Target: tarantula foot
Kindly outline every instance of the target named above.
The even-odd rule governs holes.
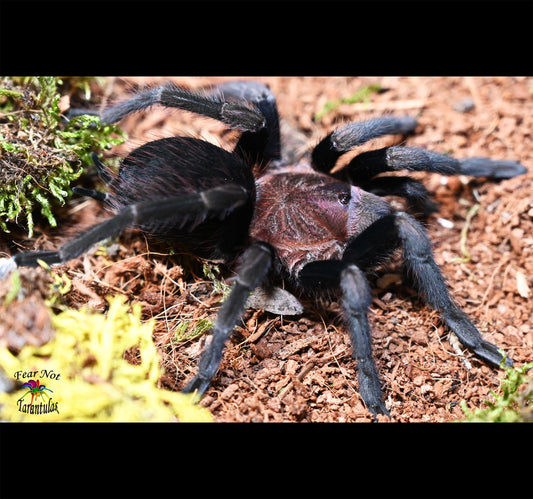
[[[495,366],[499,368],[502,364],[509,367],[513,365],[512,359],[507,356],[502,350],[495,345],[491,343],[486,341],[482,341],[476,346],[472,350],[477,356]]]
[[[461,161],[461,173],[476,177],[485,176],[497,180],[509,179],[523,174],[528,172],[526,167],[516,161],[502,160],[492,160],[487,158],[477,157],[469,158]]]
[[[184,393],[196,393],[198,400],[201,399],[209,387],[211,382],[211,380],[203,377],[197,374],[185,387],[182,391]]]
[[[7,258],[9,259],[4,259],[0,260],[0,280],[4,279],[13,271],[17,268],[17,265],[14,259],[15,258]]]
[[[390,414],[384,403],[381,401],[370,404],[367,404],[367,408],[372,414],[374,418],[374,421],[378,421],[378,416],[381,415],[385,416],[390,417]]]

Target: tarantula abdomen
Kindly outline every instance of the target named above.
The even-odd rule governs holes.
[[[179,243],[181,247],[201,257],[219,259],[235,254],[236,249],[244,247],[248,233],[247,229],[252,218],[255,199],[255,182],[250,168],[239,157],[205,141],[189,137],[170,137],[150,142],[134,150],[122,162],[118,173],[107,182],[111,191],[106,200],[109,205],[116,211],[133,204],[145,201],[152,201],[185,194],[198,193],[229,184],[241,186],[248,200],[230,213],[220,211],[217,218],[195,220],[193,224],[185,227],[183,217],[156,217],[151,221],[139,226],[140,229],[154,237]],[[226,217],[225,224],[220,224],[219,217]]]

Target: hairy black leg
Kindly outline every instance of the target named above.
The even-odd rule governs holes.
[[[107,198],[107,194],[96,190],[79,187],[76,186],[72,188],[73,192],[79,195],[92,198],[100,202],[106,202]]]
[[[234,284],[229,295],[221,306],[212,331],[212,339],[202,354],[199,364],[198,373],[184,388],[184,393],[196,392],[201,396],[205,393],[218,369],[221,361],[225,345],[242,315],[251,292],[260,285],[270,268],[272,260],[272,252],[269,246],[263,243],[256,243],[247,249],[242,258],[242,262],[238,270]]]
[[[113,180],[113,176],[110,169],[101,161],[97,154],[95,152],[91,153],[91,158],[96,169],[97,173],[100,178],[105,184],[109,184]]]
[[[353,184],[362,185],[378,174],[385,172],[402,170],[435,172],[446,175],[461,174],[475,176],[482,176],[497,179],[510,178],[524,173],[528,170],[519,163],[513,161],[495,160],[484,158],[471,158],[459,160],[453,157],[414,147],[393,146],[359,154],[344,168],[333,176]]]
[[[234,151],[249,162],[279,160],[281,156],[280,130],[279,117],[275,96],[266,85],[255,81],[234,81],[220,84],[214,87],[214,92],[220,92],[223,97],[251,103],[262,113],[266,120],[266,126],[262,129],[255,132],[246,131],[241,135]]]
[[[426,216],[438,211],[438,207],[430,198],[429,190],[420,182],[410,177],[382,176],[373,179],[361,187],[365,190],[379,196],[384,196],[393,195],[405,198],[408,202],[410,208],[419,215]]]
[[[342,303],[343,311],[347,321],[353,348],[353,356],[357,362],[359,389],[362,397],[369,410],[375,415],[380,414],[389,415],[388,411],[384,404],[378,372],[372,354],[371,335],[367,317],[367,313],[371,303],[371,296],[367,281],[361,270],[356,265],[350,265],[341,273],[340,284],[342,292]]]
[[[115,123],[131,113],[144,110],[156,104],[166,107],[174,107],[218,120],[232,127],[245,131],[255,132],[265,127],[265,118],[260,111],[245,103],[235,101],[227,102],[214,95],[209,95],[204,91],[194,91],[183,88],[171,83],[152,89],[140,93],[130,99],[108,108],[103,111],[101,116],[103,123]]]
[[[486,177],[497,180],[507,179],[527,173],[527,168],[519,163],[514,161],[504,160],[493,160],[482,157],[474,157],[460,160],[460,174],[476,177]]]
[[[372,139],[386,135],[397,134],[406,134],[414,131],[417,125],[417,121],[414,117],[406,116],[400,117],[388,116],[361,122],[354,122],[336,130],[319,142],[312,152],[312,166],[316,170],[327,174],[334,167],[337,160],[340,156],[354,148]]]
[[[375,221],[361,233],[350,240],[343,254],[342,260],[349,263],[353,263],[365,271],[373,268],[384,261],[398,246],[398,240],[394,214],[389,214],[382,217]]]
[[[187,224],[193,226],[209,216],[222,216],[247,201],[247,194],[242,187],[234,184],[228,184],[196,194],[187,194],[151,201],[142,202],[128,206],[111,218],[91,228],[56,251],[31,251],[19,253],[0,265],[0,279],[18,266],[37,266],[40,259],[49,264],[61,264],[80,255],[99,242],[107,238],[119,235],[126,227],[137,226],[168,218],[182,217],[184,227]]]
[[[362,271],[354,264],[345,261],[335,260],[325,260],[312,262],[303,267],[299,275],[299,280],[306,286],[314,285],[331,286],[336,284],[340,287],[342,299],[342,309],[349,332],[353,351],[352,355],[357,362],[359,391],[365,404],[375,417],[379,414],[390,415],[383,401],[381,386],[377,369],[372,354],[371,332],[368,322],[367,313],[371,303],[371,293],[366,279]]]
[[[99,177],[105,184],[109,185],[113,181],[113,176],[110,170],[99,158],[95,152],[91,153],[91,158],[96,169],[97,173]],[[96,190],[76,186],[72,188],[73,192],[82,196],[90,197],[100,202],[106,202],[108,198],[107,199],[107,194]]]
[[[396,225],[403,248],[403,255],[407,269],[412,277],[415,285],[430,306],[439,312],[447,326],[456,334],[460,341],[482,359],[498,367],[504,358],[498,347],[484,339],[465,313],[454,304],[450,297],[443,277],[432,255],[431,244],[422,226],[411,216],[400,211],[396,216]],[[507,357],[506,364],[511,365],[511,360]]]

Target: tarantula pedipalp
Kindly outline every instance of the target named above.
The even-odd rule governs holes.
[[[201,257],[235,263],[238,271],[230,294],[221,307],[212,332],[212,340],[202,354],[197,375],[185,386],[185,392],[205,393],[218,369],[226,342],[243,313],[251,293],[260,286],[268,288],[281,279],[298,291],[339,290],[344,317],[357,363],[359,389],[366,406],[375,415],[387,413],[376,366],[372,356],[371,334],[366,314],[372,299],[365,274],[399,247],[416,289],[464,344],[482,359],[498,367],[504,358],[496,346],[485,340],[467,316],[452,301],[442,276],[432,256],[431,244],[421,224],[407,212],[395,210],[382,196],[401,195],[418,213],[427,214],[435,209],[423,184],[407,176],[380,176],[389,171],[427,171],[449,175],[460,174],[498,179],[514,177],[527,171],[520,163],[477,158],[460,160],[418,148],[393,146],[358,154],[341,170],[331,173],[338,158],[355,147],[383,135],[412,133],[417,125],[415,118],[390,116],[344,125],[321,140],[311,152],[294,163],[295,155],[282,144],[276,98],[265,85],[255,82],[231,82],[195,92],[170,84],[147,91],[103,111],[102,120],[109,123],[157,104],[182,109],[218,120],[242,132],[232,152],[193,137],[174,137],[152,141],[132,151],[123,161],[116,176],[97,161],[96,166],[110,192],[103,193],[78,187],[78,192],[106,203],[117,214],[54,251],[20,252],[0,265],[0,277],[18,266],[36,266],[39,259],[51,264],[61,264],[79,255],[98,242],[133,226],[155,237],[165,239]]]

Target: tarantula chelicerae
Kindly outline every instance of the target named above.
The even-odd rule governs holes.
[[[397,211],[381,196],[392,195],[404,197],[417,213],[427,214],[436,209],[422,183],[405,176],[379,176],[385,172],[408,170],[487,177],[495,179],[511,178],[527,171],[520,163],[479,158],[457,159],[418,148],[391,146],[358,154],[341,171],[330,172],[340,156],[371,139],[388,134],[408,134],[418,125],[414,118],[387,116],[363,122],[348,123],[322,139],[310,153],[294,162],[294,153],[282,145],[276,99],[265,85],[255,82],[232,82],[195,92],[170,84],[146,91],[101,112],[102,121],[111,123],[156,104],[182,109],[218,120],[242,132],[232,153],[194,137],[173,137],[152,141],[134,150],[123,160],[117,175],[112,173],[96,160],[100,176],[110,189],[107,193],[80,188],[76,191],[104,202],[117,214],[88,230],[56,251],[19,252],[0,266],[0,276],[19,266],[35,266],[39,260],[58,265],[80,255],[98,242],[133,226],[155,237],[169,240],[202,258],[223,260],[237,265],[237,274],[231,292],[221,307],[212,332],[212,339],[201,356],[197,375],[185,386],[185,392],[205,393],[217,371],[225,344],[245,310],[249,295],[257,288],[271,289],[277,278],[301,291],[339,289],[342,308],[357,363],[359,391],[367,407],[374,415],[387,413],[373,356],[367,313],[372,298],[365,274],[401,246],[404,263],[418,291],[467,348],[486,361],[498,367],[504,358],[496,346],[483,339],[468,317],[451,301],[446,284],[432,256],[431,244],[421,224],[405,211]]]

